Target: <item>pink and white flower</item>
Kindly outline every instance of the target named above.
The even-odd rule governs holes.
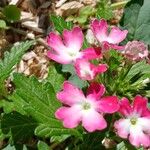
[[[71,30],[72,31],[64,30],[63,33],[63,39],[58,35],[55,33],[51,32],[47,38],[47,41],[48,45],[53,49],[49,51],[48,50],[47,56],[51,59],[59,63],[64,64],[69,64],[73,62],[77,59],[80,58],[93,59],[97,58],[100,54],[101,52],[96,51],[94,48],[88,48],[82,51],[80,51],[81,48],[83,43],[84,37],[82,31],[79,27],[76,27]]]
[[[148,103],[147,99],[138,95],[134,99],[133,105],[130,105],[128,99],[124,98],[120,101],[120,107],[119,112],[125,117],[115,122],[114,126],[117,131],[117,133],[120,137],[125,138],[129,138],[130,143],[135,146],[137,147],[142,146],[146,147],[150,147],[150,112],[147,105]]]
[[[126,37],[128,32],[127,30],[122,30],[124,31],[121,30],[117,27],[113,27],[108,35],[108,26],[107,22],[103,19],[102,18],[99,22],[99,20],[95,19],[91,24],[91,28],[94,34],[98,41],[102,44],[104,49],[107,49],[111,47],[111,48],[121,50],[125,47],[123,46],[118,46],[119,43],[123,41]]]
[[[62,91],[57,94],[57,98],[65,105],[57,110],[55,114],[56,118],[57,118],[63,121],[63,123],[64,127],[69,128],[76,128],[81,121],[83,126],[87,131],[92,132],[96,130],[101,130],[105,128],[106,128],[107,124],[104,118],[103,117],[103,113],[112,113],[116,112],[119,109],[118,100],[116,96],[101,97],[105,92],[105,87],[101,84],[96,83],[92,83],[88,89],[86,97],[82,91],[72,84],[70,82],[66,81],[63,85],[63,91]]]
[[[124,51],[125,56],[129,59],[135,61],[139,61],[147,57],[148,57],[148,52],[149,54],[148,50],[148,46],[142,42],[140,41],[129,41],[126,45]]]
[[[77,59],[77,61],[75,63],[75,69],[78,76],[83,80],[92,80],[100,73],[102,73],[106,71],[107,69],[107,65],[105,64],[100,64],[97,66],[94,65],[89,62],[88,60],[84,59]]]

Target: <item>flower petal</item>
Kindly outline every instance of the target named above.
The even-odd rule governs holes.
[[[79,51],[82,46],[83,40],[84,39],[82,31],[79,27],[75,27],[70,31],[68,30],[64,30],[63,33],[64,42],[67,48],[68,47],[70,50],[71,51],[75,52]]]
[[[89,110],[88,110],[85,112],[84,113],[82,117],[82,124],[84,127],[88,132],[92,132],[96,130],[101,130],[107,127],[107,124],[105,120],[102,115],[95,111],[96,110],[91,109]]]
[[[63,91],[57,93],[57,98],[63,103],[67,105],[72,106],[72,105],[77,103],[80,102],[85,99],[85,95],[84,97],[83,92],[71,83],[67,81],[65,81],[63,85]]]
[[[145,147],[149,147],[150,145],[150,135],[146,134],[143,133],[141,126],[137,125],[136,126],[132,126],[130,130],[130,133],[129,140],[131,144],[137,147],[144,146]]]
[[[95,66],[89,63],[88,60],[83,59],[79,59],[74,63],[76,64],[74,64],[77,75],[83,80],[93,80],[96,74],[95,75],[94,68]]]
[[[106,21],[103,19],[99,21],[99,20],[96,19],[92,22],[91,27],[91,28],[94,34],[98,40],[100,42],[107,41],[107,35],[108,37],[107,32],[108,26]]]
[[[99,83],[94,82],[90,84],[90,86],[87,91],[87,98],[91,99],[95,99],[96,100],[100,99],[100,98],[105,92],[105,88],[103,84],[99,84]]]
[[[128,32],[127,30],[123,30],[123,31],[118,28],[118,27],[114,27],[112,28],[107,40],[108,42],[114,44],[118,44],[123,41],[126,37]]]
[[[129,100],[126,98],[122,98],[122,100],[120,102],[120,107],[119,111],[122,115],[127,117],[128,115],[129,117],[130,113],[132,113],[132,109],[130,105]]]
[[[48,35],[47,40],[47,42],[50,47],[58,53],[61,54],[64,50],[65,52],[66,47],[65,47],[63,42],[62,41],[61,37],[58,35],[52,32]]]
[[[99,108],[98,106],[99,112],[108,113],[113,113],[117,111],[118,111],[119,107],[118,99],[117,96],[109,96],[101,98],[101,100],[99,102]]]
[[[150,111],[149,111],[147,106],[148,102],[147,99],[139,95],[137,95],[134,100],[133,106],[133,110],[139,114],[141,115],[139,116],[150,116]]]
[[[64,127],[69,128],[74,128],[80,123],[81,119],[81,108],[79,106],[75,105],[71,107],[62,107],[58,109],[55,113],[55,117],[58,119],[62,120],[63,122]]]
[[[114,123],[115,130],[116,129],[117,130],[117,134],[121,137],[123,138],[127,138],[130,132],[130,120],[128,119],[121,119],[117,121]]]
[[[72,61],[68,56],[63,54],[63,56],[61,55],[53,54],[53,52],[52,51],[48,51],[47,54],[48,57],[53,60],[61,64],[70,64]]]
[[[95,59],[98,58],[102,58],[101,48],[99,47],[93,47],[91,48],[87,48],[81,51],[82,57],[83,58],[89,60]]]

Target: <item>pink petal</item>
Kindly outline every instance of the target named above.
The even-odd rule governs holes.
[[[113,113],[117,111],[118,111],[119,107],[118,100],[117,96],[106,96],[108,97],[101,98],[101,100],[99,102],[99,112],[108,113]]]
[[[93,80],[96,76],[98,73],[102,73],[106,71],[107,69],[107,65],[103,64],[103,65],[96,66],[90,63],[88,60],[84,59],[77,59],[74,65],[75,67],[76,72],[79,77],[83,80]]]
[[[64,42],[66,46],[67,47],[71,49],[73,50],[71,51],[79,51],[82,46],[83,41],[84,37],[82,31],[79,27],[74,27],[71,31],[65,30],[64,29],[63,33]]]
[[[87,48],[81,51],[82,57],[83,58],[89,60],[95,59],[98,58],[102,58],[101,48],[99,47],[93,47],[91,48]]]
[[[124,138],[128,138],[128,136],[130,132],[130,120],[128,119],[121,119],[117,121],[114,123],[115,130],[116,129],[117,130],[117,134],[121,137]]]
[[[106,41],[105,41],[102,43],[103,51],[106,50],[113,49],[120,50],[124,50],[125,46],[121,46],[114,44],[112,44]]]
[[[89,110],[85,112],[82,117],[82,124],[85,129],[89,132],[92,132],[96,130],[101,130],[107,127],[107,124],[105,120],[102,115],[97,112],[94,110]]]
[[[75,105],[71,107],[62,107],[58,109],[55,113],[55,117],[58,119],[62,120],[63,122],[64,127],[69,128],[74,128],[80,123],[81,119],[81,108],[79,106]]]
[[[48,51],[47,54],[48,57],[53,60],[61,64],[68,64],[72,63],[72,60],[66,56],[64,54],[62,58],[62,55],[53,54],[53,52],[52,51]]]
[[[63,103],[67,105],[72,106],[72,105],[80,102],[85,99],[85,95],[84,97],[83,92],[71,83],[67,81],[65,81],[63,85],[63,91],[57,93],[57,99],[58,99]]]
[[[135,127],[137,128],[132,128],[129,138],[130,143],[135,146],[138,147],[142,146],[147,147],[149,147],[150,145],[150,135],[144,134],[139,127]]]
[[[128,32],[127,30],[122,30],[124,31],[121,30],[117,27],[113,27],[111,30],[110,35],[109,33],[108,40],[106,40],[110,43],[114,44],[118,44],[123,41],[126,37]]]
[[[122,98],[122,100],[120,102],[120,107],[119,111],[122,115],[127,117],[128,116],[132,113],[132,109],[129,102],[127,98]]]
[[[133,106],[133,110],[139,114],[141,115],[139,116],[150,116],[150,111],[149,111],[147,106],[148,102],[147,99],[139,95],[137,95],[134,100]]]
[[[74,63],[76,64],[74,64],[77,75],[83,80],[93,80],[95,78],[96,74],[95,72],[94,74],[94,67],[97,68],[94,66],[90,63],[89,64],[88,60],[84,59],[79,59]]]
[[[106,71],[108,67],[106,64],[99,64],[94,70],[96,74],[98,73],[102,73]]]
[[[88,98],[92,98],[93,100],[93,98],[97,100],[105,93],[105,88],[103,84],[101,84],[93,82],[93,83],[90,84],[90,86],[87,91],[87,96]]]
[[[108,34],[107,36],[107,31],[108,27],[107,22],[103,19],[99,21],[99,20],[96,19],[92,22],[91,27],[91,28],[94,34],[100,43],[101,42],[106,41]]]
[[[62,53],[62,51],[63,51],[67,48],[64,46],[64,42],[63,44],[61,37],[58,35],[52,32],[51,32],[47,38],[47,42],[50,47],[58,53]]]

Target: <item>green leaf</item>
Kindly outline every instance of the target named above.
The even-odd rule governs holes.
[[[0,100],[0,108],[3,108],[4,113],[8,113],[12,112],[13,109],[14,111],[14,104],[15,103],[4,100]]]
[[[51,150],[49,146],[44,142],[43,141],[39,141],[37,145],[38,149],[39,150]]]
[[[0,19],[0,28],[5,29],[6,27],[6,22],[5,21]]]
[[[62,73],[61,71],[60,73],[61,67],[58,65],[53,66],[55,65],[52,66],[52,64],[49,68],[49,71],[47,81],[51,83],[53,85],[55,92],[57,92],[61,90],[61,86],[63,83],[65,79]]]
[[[68,80],[68,81],[72,81],[70,82],[72,83],[80,88],[84,88],[88,86],[88,82],[80,79],[76,74],[74,74],[70,76]]]
[[[86,6],[84,7],[79,10],[79,14],[78,17],[75,18],[75,20],[76,20],[81,24],[83,24],[87,22],[88,16],[92,15],[93,13],[93,7],[91,6]]]
[[[10,74],[12,71],[13,66],[18,63],[25,52],[26,51],[30,48],[31,45],[33,45],[34,41],[25,41],[27,42],[22,42],[13,46],[10,51],[11,52],[5,52],[4,57],[4,59],[2,60],[0,60],[0,95],[5,93],[4,82]]]
[[[11,132],[13,140],[19,142],[17,141],[21,141],[28,140],[32,135],[33,137],[34,130],[37,125],[37,122],[36,122],[32,119],[24,115],[22,115],[16,112],[11,112],[13,113],[5,114],[2,118],[1,122],[1,126],[2,132],[5,134],[9,134],[7,133]]]
[[[107,20],[111,19],[113,16],[112,10],[109,3],[109,0],[102,0],[100,1],[99,2],[99,3],[97,7],[96,16],[98,19],[103,18]]]
[[[146,61],[142,61],[140,62],[139,62],[133,65],[126,76],[126,79],[129,80],[135,76],[135,75],[140,74],[145,76],[143,77],[147,78],[148,77],[144,75],[146,75],[148,74],[149,76],[150,72],[150,65],[145,62]]]
[[[79,150],[94,150],[105,149],[103,145],[102,144],[102,140],[103,140],[105,136],[105,132],[101,131],[102,132],[89,133],[84,135],[83,138],[83,142],[82,142],[80,146],[79,144]]]
[[[73,25],[72,22],[66,22],[62,17],[58,16],[51,15],[50,18],[51,21],[53,22],[55,30],[56,30],[61,34],[62,33],[64,29],[68,29],[68,30],[72,29]]]
[[[20,74],[14,74],[14,82],[16,86],[16,94],[20,96],[25,102],[24,104],[23,102],[24,107],[23,107],[26,112],[39,123],[39,126],[36,128],[35,133],[37,135],[41,137],[47,137],[55,135],[69,134],[73,135],[80,136],[80,133],[75,129],[65,129],[60,121],[55,118],[54,114],[56,110],[56,109],[60,107],[60,104],[55,95],[56,95],[54,90],[51,84],[49,83],[40,83],[36,78],[32,77],[28,78]]]
[[[3,11],[4,15],[5,15],[7,20],[10,21],[14,21],[12,22],[17,21],[19,20],[21,16],[21,12],[19,8],[15,5],[9,5],[5,7]]]
[[[131,0],[130,3],[129,1],[125,7],[125,10],[122,18],[120,24],[123,28],[128,30],[128,34],[127,39],[128,41],[133,40],[139,40],[143,41],[147,44],[150,44],[150,16],[149,18],[150,10],[150,1],[148,0]]]

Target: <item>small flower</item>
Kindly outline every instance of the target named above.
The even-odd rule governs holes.
[[[147,99],[138,95],[134,99],[133,105],[130,105],[128,99],[124,98],[120,101],[120,107],[119,112],[126,118],[123,118],[115,122],[114,126],[117,130],[117,133],[120,137],[125,138],[129,138],[130,143],[135,146],[137,147],[141,146],[148,147],[150,146],[150,112],[148,109],[147,103],[148,103]]]
[[[99,22],[99,20],[96,19],[92,22],[91,27],[91,28],[95,36],[99,42],[103,45],[104,49],[107,49],[111,47],[111,48],[121,50],[125,47],[123,46],[118,46],[119,43],[123,41],[126,37],[128,32],[127,30],[122,30],[124,31],[121,30],[117,27],[113,27],[110,32],[108,36],[108,26],[107,22],[103,19],[102,18]]]
[[[80,52],[80,50],[82,46],[84,38],[82,31],[79,27],[76,27],[71,30],[72,31],[64,30],[63,35],[63,39],[58,35],[52,32],[51,32],[47,38],[47,41],[48,45],[53,49],[49,51],[48,50],[47,56],[53,60],[59,63],[64,64],[69,64],[73,62],[77,59],[80,58],[93,59],[97,58],[100,54],[100,52],[94,50],[96,49],[92,48],[88,48]]]
[[[57,94],[57,98],[65,105],[57,110],[55,114],[56,118],[57,118],[63,121],[63,123],[64,127],[69,128],[76,128],[81,121],[83,126],[87,131],[92,132],[96,130],[101,130],[105,128],[106,128],[107,124],[104,118],[103,117],[103,113],[112,113],[116,112],[119,108],[118,101],[117,97],[115,96],[102,97],[105,91],[105,87],[101,84],[96,83],[92,83],[88,89],[87,94],[87,96],[84,95],[82,91],[72,84],[70,82],[66,81],[63,86],[63,91],[62,91]]]
[[[97,75],[97,74],[105,72],[107,69],[107,65],[105,64],[100,64],[97,66],[94,65],[89,62],[88,60],[84,59],[78,59],[75,63],[75,69],[78,76],[83,80],[93,80]]]
[[[143,59],[148,56],[148,46],[143,43],[144,42],[138,41],[134,41],[130,42],[130,41],[126,44],[125,48],[124,53],[126,56],[128,58],[134,61],[139,61]]]

